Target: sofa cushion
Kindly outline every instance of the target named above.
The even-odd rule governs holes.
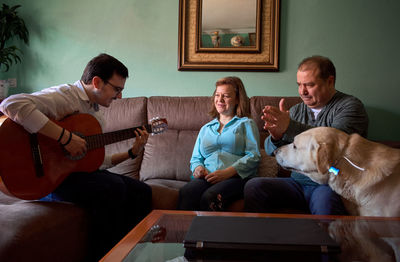
[[[148,184],[151,186],[152,190],[152,208],[155,209],[173,210],[177,209],[179,193],[179,190],[172,187],[157,185],[159,184],[152,184],[152,180],[149,180]]]
[[[167,119],[168,123],[168,130],[160,135],[151,136],[146,145],[140,171],[140,180],[145,181],[153,179],[164,179],[174,181],[189,181],[191,173],[190,168],[190,160],[195,142],[198,132],[203,125],[211,120],[211,117],[207,115],[211,104],[211,97],[150,97],[148,100],[148,118],[159,116]]]
[[[198,131],[206,123],[212,120],[208,113],[211,107],[211,97],[176,97],[157,96],[148,98],[148,110],[147,112],[149,119],[153,117],[158,116],[166,118],[168,122],[168,129],[173,130],[191,130]]]
[[[189,181],[191,173],[190,168],[190,160],[192,152],[198,132],[197,131],[183,130],[182,131],[176,130],[167,130],[165,133],[150,137],[146,145],[143,159],[140,171],[140,178],[142,181],[146,181],[150,179],[165,179],[181,181]]]
[[[142,125],[147,124],[147,97],[136,97],[132,98],[116,99],[108,108],[100,107],[100,109],[103,115],[105,120],[105,124],[103,132],[107,132],[129,128]]]
[[[29,261],[81,261],[86,254],[88,225],[87,224],[87,216],[83,209],[71,204],[63,203],[31,201],[20,200],[3,195],[0,191],[0,212],[1,216],[0,223],[1,232],[0,237],[0,261],[26,261],[27,257],[31,257]]]
[[[151,186],[155,185],[158,186],[167,187],[171,189],[178,190],[185,185],[188,181],[181,181],[166,179],[150,179],[145,182]]]
[[[139,175],[140,165],[144,154],[140,154],[139,156],[132,160],[133,159],[128,159],[113,167],[107,170],[113,173],[114,173],[128,176],[135,179],[139,179]],[[107,147],[106,148],[106,154],[112,154],[117,152],[121,152],[128,151],[128,150],[132,145],[134,141],[132,140],[127,140],[129,141],[121,142],[121,143]],[[116,149],[120,147],[120,150]]]
[[[147,124],[147,97],[135,97],[133,98],[127,98],[115,100],[110,106],[109,108],[99,107],[104,116],[105,124],[103,128],[103,133],[140,126]],[[114,173],[123,174],[137,179],[139,176],[139,171],[142,158],[142,154],[133,160],[129,159],[108,170]],[[107,155],[127,151],[133,144],[134,138],[126,140],[120,142],[108,145],[105,148]]]
[[[276,177],[278,173],[278,164],[275,158],[275,157],[267,155],[264,149],[262,149],[260,150],[261,154],[261,158],[258,169],[257,174],[257,176],[262,177]]]

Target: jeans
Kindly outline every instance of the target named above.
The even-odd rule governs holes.
[[[152,193],[151,189],[147,184],[123,175],[115,174],[105,170],[99,170],[92,173],[71,173],[52,194],[41,200],[65,201],[74,203],[84,208],[87,212],[89,216],[89,238],[90,252],[88,260],[98,261],[102,257],[138,223],[151,211],[151,201]]]
[[[243,190],[245,182],[240,176],[235,176],[215,184],[211,184],[202,178],[198,179],[196,178],[187,183],[184,187],[180,189],[179,194],[178,209],[183,210],[219,211],[225,210],[227,206],[236,200],[243,198]]]
[[[259,177],[251,179],[247,182],[244,189],[245,211],[252,212],[277,212],[283,208],[295,209],[307,213],[322,215],[343,215],[347,214],[339,195],[334,192],[328,185],[302,185],[291,178],[272,178]]]

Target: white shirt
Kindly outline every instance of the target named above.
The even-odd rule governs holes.
[[[313,120],[316,120],[319,113],[321,112],[322,108],[318,109],[315,109],[311,108],[312,112],[313,112],[314,118]]]
[[[4,100],[0,105],[0,110],[11,119],[25,128],[30,133],[36,133],[47,123],[49,119],[60,120],[69,115],[77,113],[85,113],[93,115],[99,122],[102,127],[104,126],[104,120],[102,115],[98,110],[98,105],[90,102],[81,82],[77,80],[73,85],[65,84],[48,88],[41,91],[30,94],[19,94],[11,96]],[[103,164],[100,168],[103,169],[111,167],[111,156],[105,156]]]

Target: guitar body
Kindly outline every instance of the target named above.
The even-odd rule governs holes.
[[[73,160],[68,157],[67,153],[61,145],[54,140],[37,133],[37,142],[39,146],[42,163],[40,171],[35,166],[35,161],[33,156],[31,140],[32,136],[23,127],[9,119],[6,119],[0,128],[0,176],[8,191],[8,193],[19,198],[28,200],[41,198],[54,191],[69,174],[75,172],[92,172],[98,169],[103,162],[105,151],[104,147],[102,147],[88,151],[84,157],[78,160]],[[96,118],[88,114],[76,114],[68,117],[61,121],[54,121],[64,128],[77,134],[81,134],[85,136],[93,135],[102,133],[102,129]],[[1,191],[7,191],[3,188],[0,186]]]

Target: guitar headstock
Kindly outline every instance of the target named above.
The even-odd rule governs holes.
[[[150,122],[151,130],[152,134],[159,134],[167,130],[168,124],[167,120],[164,118],[155,117],[151,119],[150,118]]]

